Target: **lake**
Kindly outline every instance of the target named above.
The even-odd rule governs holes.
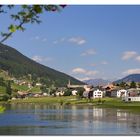
[[[91,106],[74,106],[76,105],[70,106],[51,105],[43,104],[9,104],[4,106],[7,108],[5,112],[0,114],[0,135],[140,135],[140,114],[135,114],[126,110],[106,108],[98,108]]]

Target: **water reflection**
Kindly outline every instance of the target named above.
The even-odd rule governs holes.
[[[5,106],[7,110],[6,109],[6,113],[0,114],[0,134],[3,135],[111,135],[115,134],[122,135],[131,135],[135,134],[139,135],[140,133],[140,115],[138,114],[134,114],[130,112],[124,110],[104,108],[98,108],[91,106],[70,106],[50,105],[52,106],[45,104],[10,104]]]

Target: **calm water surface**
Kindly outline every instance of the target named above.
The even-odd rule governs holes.
[[[135,114],[131,112],[123,110],[115,109],[96,108],[92,106],[61,106],[57,105],[35,104],[8,104],[10,105],[6,105],[7,110],[4,113],[0,114],[0,135],[140,135],[140,114]]]

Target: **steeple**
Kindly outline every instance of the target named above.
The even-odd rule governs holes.
[[[71,85],[70,80],[68,81],[68,85]]]
[[[68,80],[67,88],[68,87],[69,89],[71,82],[70,84],[70,80]]]

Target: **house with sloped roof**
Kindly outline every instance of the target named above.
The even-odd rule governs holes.
[[[76,96],[78,92],[77,90],[72,90],[72,95]]]
[[[96,90],[94,90],[93,93],[93,98],[103,98],[103,91],[98,89]]]
[[[117,91],[117,96],[118,98],[123,97],[129,96],[129,92],[127,90],[123,89]]]

